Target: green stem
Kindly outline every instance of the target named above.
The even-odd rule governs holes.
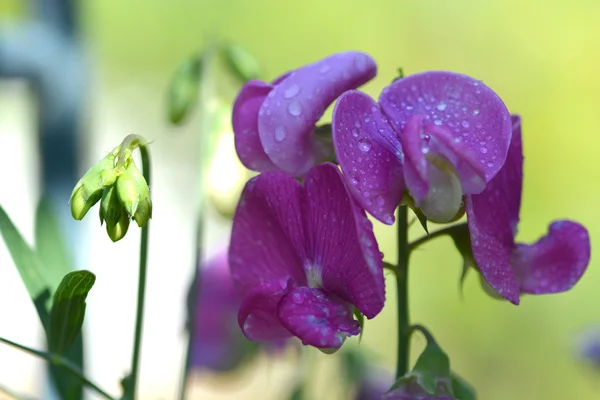
[[[133,353],[131,367],[130,383],[126,387],[126,392],[128,400],[135,400],[136,396],[137,381],[139,372],[139,368],[144,311],[148,252],[149,229],[150,221],[141,229],[138,288],[136,317],[134,338]],[[145,144],[140,143],[139,146],[143,170],[143,175],[148,185],[150,185],[151,169],[148,150]]]
[[[116,399],[100,388],[84,376],[80,369],[73,363],[69,360],[59,355],[45,352],[30,348],[7,339],[0,337],[0,342],[4,343],[30,354],[44,359],[51,364],[63,369],[71,374],[79,380],[84,385],[95,391],[100,395],[109,400],[116,400]]]
[[[408,245],[408,251],[411,252],[419,247],[424,244],[435,238],[445,235],[449,235],[451,236],[456,233],[468,227],[466,222],[447,227],[436,231],[428,235],[423,236]]]
[[[408,206],[402,205],[398,208],[397,227],[397,237],[398,259],[396,274],[398,310],[398,338],[397,359],[396,380],[408,372],[408,367],[410,351],[409,309],[408,306],[408,263],[409,259],[408,238]]]

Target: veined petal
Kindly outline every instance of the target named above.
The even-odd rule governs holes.
[[[411,116],[424,115],[427,123],[443,127],[462,139],[472,153],[476,154],[485,172],[486,181],[491,180],[499,171],[505,160],[511,137],[511,122],[508,110],[496,93],[479,81],[465,75],[443,71],[431,71],[408,76],[396,81],[383,90],[379,100],[382,110],[397,131],[401,133]]]
[[[249,340],[256,341],[272,341],[286,339],[294,336],[281,323],[277,313],[278,305],[281,299],[290,289],[290,281],[285,279],[278,280],[266,281],[253,288],[251,292],[244,298],[238,314],[238,322],[244,334]]]
[[[519,285],[520,292],[535,294],[542,294],[563,292],[572,288],[579,280],[585,271],[590,259],[590,241],[588,233],[585,227],[573,221],[564,220],[552,223],[549,228],[548,234],[532,245],[518,244],[512,255],[512,263]]]
[[[259,110],[268,94],[273,88],[273,86],[257,80],[253,80],[246,83],[238,95],[233,106],[232,121],[236,151],[242,163],[249,169],[261,172],[276,170],[277,168],[271,161],[263,149],[258,132],[258,126]]]
[[[296,70],[280,81],[261,106],[258,123],[260,139],[264,149],[274,164],[284,171],[295,176],[303,175],[315,162],[319,155],[312,136],[316,122],[320,119],[328,106],[345,91],[356,88],[372,79],[376,73],[376,63],[366,54],[358,52],[346,52],[336,54]]]
[[[348,91],[338,99],[333,112],[332,127],[334,144],[338,161],[346,178],[351,191],[358,203],[372,215],[383,223],[390,225],[394,223],[394,211],[401,202],[404,186],[401,158],[380,143],[388,141],[391,148],[395,146],[401,156],[401,147],[398,139],[377,105],[368,95],[355,91]]]
[[[304,232],[302,222],[300,201],[301,191],[300,184],[293,178],[283,172],[266,172],[250,180],[246,185],[243,191],[234,217],[229,252],[229,261],[234,281],[244,295],[257,285],[267,281],[291,277],[294,282],[304,286],[306,280],[303,268],[304,252]]]
[[[359,322],[354,319],[351,305],[326,293],[321,289],[313,289],[306,287],[299,287],[290,291],[282,297],[278,307],[278,315],[281,322],[288,330],[302,340],[303,344],[328,349],[336,349],[341,347],[346,337],[360,334]]]
[[[422,199],[426,196],[429,190],[429,164],[425,156],[425,147],[423,141],[423,122],[425,119],[425,115],[418,115],[408,119],[402,130],[400,139],[404,153],[404,170],[406,186],[418,205]]]
[[[333,164],[327,163],[313,168],[305,177],[303,202],[305,219],[307,251],[309,257],[305,265],[309,278],[309,285],[312,277],[313,286],[322,287],[327,291],[354,305],[368,318],[372,318],[380,312],[384,305],[385,297],[382,258],[372,230],[372,226],[362,209],[358,208],[350,195],[339,171]]]
[[[514,239],[516,235],[521,197],[523,173],[523,157],[520,124],[520,117],[514,116],[514,129],[510,146],[504,166],[493,180],[487,183],[485,190],[481,194],[466,196],[466,211],[474,258],[483,276],[492,288],[505,298],[515,304],[519,304],[519,289],[515,274],[511,266],[511,259],[515,244]]]

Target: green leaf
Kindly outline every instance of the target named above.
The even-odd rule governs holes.
[[[476,400],[477,398],[475,389],[471,385],[458,375],[454,373],[452,373],[451,377],[454,394],[454,397],[459,400]]]
[[[184,120],[192,111],[196,104],[200,88],[200,82],[202,73],[203,55],[195,55],[182,61],[173,75],[168,91],[167,98],[167,109],[169,121],[176,125],[181,124]]]
[[[44,272],[45,270],[44,266],[36,254],[28,245],[7,214],[4,209],[0,205],[0,232],[13,261],[30,296],[35,306],[43,326],[47,328],[49,315],[48,310],[48,301],[50,298],[50,286]]]
[[[73,270],[73,265],[67,250],[66,244],[64,240],[65,236],[62,231],[51,202],[48,198],[42,198],[38,204],[35,221],[35,247],[39,260],[43,260],[44,270],[44,274],[48,282],[49,287],[51,294],[55,291],[64,276]]]
[[[260,78],[261,74],[261,67],[257,59],[244,47],[238,44],[229,44],[224,46],[223,45],[221,52],[228,68],[231,73],[239,79],[242,83],[246,83],[247,81]]]
[[[95,281],[95,275],[88,271],[75,271],[66,275],[59,286],[53,298],[53,302],[50,317],[48,333],[48,345],[51,352],[62,354],[68,350],[80,334],[83,323],[85,312],[87,295],[93,286]]]

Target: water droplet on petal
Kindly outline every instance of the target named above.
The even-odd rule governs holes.
[[[441,126],[442,122],[440,119],[436,119],[435,121],[434,119],[434,124],[439,126],[440,124]]]
[[[297,100],[291,100],[287,108],[289,113],[293,116],[300,116],[302,112],[302,108],[301,103]]]
[[[468,128],[470,125],[468,121],[464,120],[461,123],[461,124],[464,128]]]
[[[370,150],[372,146],[369,140],[367,139],[360,139],[358,143],[358,147],[361,151],[366,152],[370,151]]]
[[[357,136],[358,138],[358,130],[354,128],[352,130],[352,136],[356,138]]]
[[[320,69],[319,72],[325,74],[323,73],[328,73],[326,72],[330,71],[331,67],[327,64],[323,65]]]
[[[298,293],[294,293],[292,296],[292,300],[294,304],[299,305],[303,304],[304,300],[302,294]]]
[[[473,110],[473,115],[475,116],[479,115],[480,111],[480,110],[476,108],[476,109]]]
[[[437,109],[441,111],[444,111],[445,110],[447,105],[446,104],[446,103],[442,101],[443,102],[441,102],[437,105]]]
[[[488,152],[488,149],[485,147],[481,147],[480,150],[480,152],[484,154]]]
[[[286,128],[282,125],[280,125],[275,128],[275,140],[278,142],[280,142],[284,140],[286,136]]]
[[[376,204],[381,207],[382,206],[385,204],[385,200],[382,196],[378,196],[376,199]]]
[[[289,99],[297,95],[300,91],[300,87],[296,84],[295,84],[286,89],[284,93],[284,97],[287,99]]]

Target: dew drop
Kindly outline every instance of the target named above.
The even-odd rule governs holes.
[[[381,207],[382,206],[385,204],[385,201],[383,197],[382,196],[378,196],[376,199],[376,204]]]
[[[479,115],[480,111],[480,110],[476,108],[476,109],[473,110],[473,115],[475,116]]]
[[[353,128],[352,131],[352,136],[356,138],[357,136],[358,138],[358,130],[355,128]]]
[[[442,122],[440,119],[436,119],[435,121],[434,119],[434,124],[439,126],[440,124],[441,126]]]
[[[354,124],[356,128],[360,128],[361,126],[360,122],[359,121],[355,121],[355,124]]]
[[[319,72],[323,74],[328,73],[326,72],[330,71],[331,67],[327,64],[323,65],[320,69]]]
[[[286,89],[284,93],[284,97],[287,99],[289,99],[297,95],[300,91],[300,87],[296,84],[295,84]]]
[[[288,112],[293,116],[300,116],[302,113],[302,107],[301,103],[297,100],[293,99],[295,100],[290,101],[287,108]]]
[[[443,102],[441,102],[437,105],[437,109],[441,111],[444,111],[445,110],[447,106],[445,102],[441,101]]]
[[[356,177],[353,177],[351,180],[352,184],[354,185],[358,185],[359,181]]]
[[[464,119],[461,123],[462,127],[467,128],[470,126],[469,122],[465,120]]]
[[[360,139],[358,143],[358,147],[361,151],[366,152],[370,151],[370,150],[372,146],[369,140],[367,139]]]
[[[481,147],[480,150],[481,153],[486,154],[488,151],[489,150],[485,147]]]
[[[275,140],[278,142],[280,142],[284,140],[286,136],[286,130],[284,126],[282,125],[280,125],[275,128]]]

